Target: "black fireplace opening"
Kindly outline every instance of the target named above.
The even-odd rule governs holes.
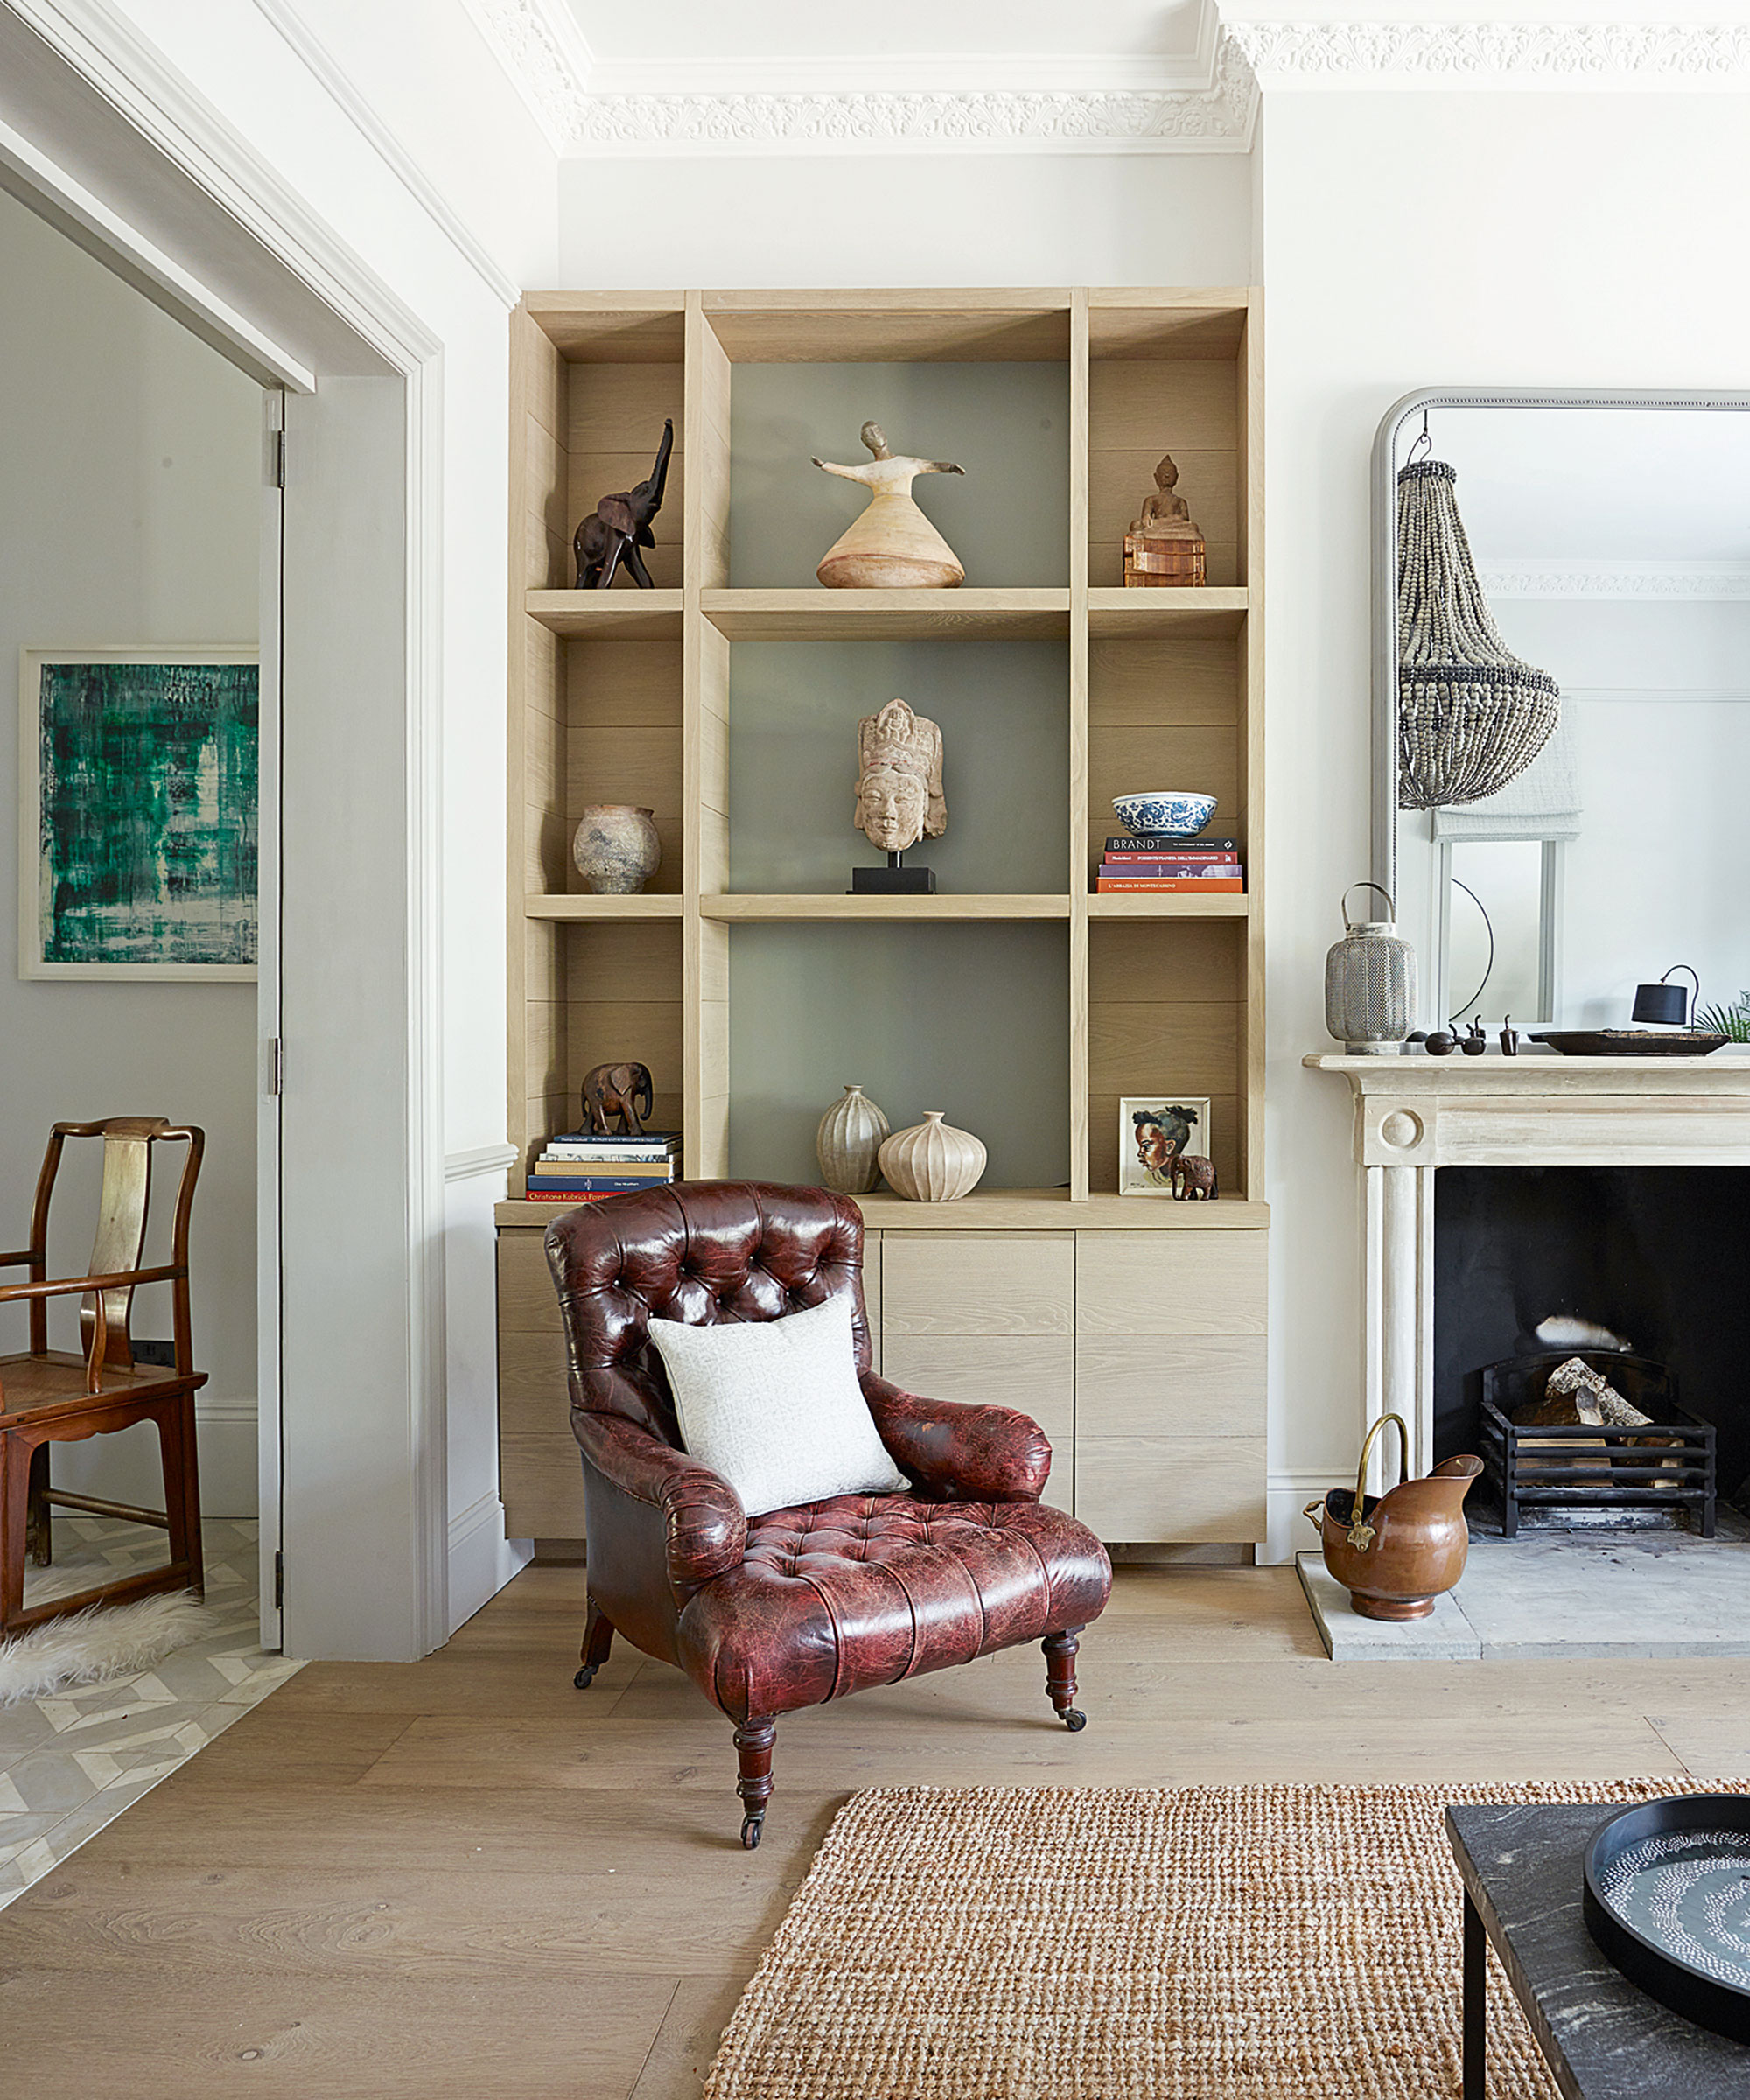
[[[1750,1482],[1750,1168],[1588,1166],[1451,1167],[1435,1172],[1435,1459],[1481,1450],[1480,1372],[1484,1367],[1548,1348],[1534,1335],[1539,1322],[1559,1314],[1595,1323],[1624,1338],[1635,1354],[1669,1366],[1684,1410],[1717,1428],[1718,1492],[1742,1508]]]

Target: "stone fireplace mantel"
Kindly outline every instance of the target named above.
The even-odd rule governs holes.
[[[1434,1460],[1434,1171],[1442,1166],[1750,1166],[1750,1056],[1728,1051],[1704,1059],[1632,1056],[1580,1060],[1540,1052],[1508,1059],[1493,1052],[1483,1057],[1308,1055],[1306,1067],[1345,1076],[1354,1096],[1355,1157],[1365,1182],[1365,1308],[1366,1420],[1396,1411],[1411,1425],[1413,1470],[1425,1474]]]

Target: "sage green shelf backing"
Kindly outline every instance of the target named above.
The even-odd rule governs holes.
[[[819,561],[864,506],[863,491],[810,464],[815,456],[846,465],[868,460],[858,433],[867,419],[880,423],[894,452],[960,463],[965,475],[920,477],[913,494],[964,565],[969,587],[1065,586],[1068,580],[1068,375],[1067,364],[735,364],[732,381],[730,557],[733,588],[781,588],[813,585]]]
[[[819,1179],[813,1139],[819,1119],[848,1083],[861,1083],[897,1130],[920,1120],[926,1109],[943,1109],[949,1123],[979,1136],[990,1152],[984,1187],[1048,1187],[1068,1180],[1068,928],[1054,924],[964,922],[926,926],[842,921],[831,924],[736,925],[730,934],[730,1175],[805,1183]]]
[[[730,888],[736,891],[834,893],[847,891],[852,865],[881,866],[884,858],[853,825],[858,721],[896,696],[942,726],[948,831],[907,854],[936,872],[939,890],[964,892],[1064,891],[1068,882],[1068,649],[1053,642],[738,642],[732,652],[729,722]]]

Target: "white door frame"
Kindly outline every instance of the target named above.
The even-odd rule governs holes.
[[[263,1335],[261,1439],[279,1444],[275,1401],[284,1392],[288,1424],[311,1420],[321,1433],[286,1439],[284,1490],[312,1578],[301,1600],[299,1566],[289,1557],[284,1631],[289,1654],[410,1660],[448,1636],[443,1298],[444,1236],[439,955],[441,360],[437,338],[125,21],[93,0],[0,0],[0,183],[262,384],[288,389],[314,443],[365,377],[382,382],[372,413],[401,420],[392,478],[342,491],[380,550],[399,536],[400,602],[352,608],[374,678],[340,689],[325,675],[288,696],[304,733],[285,777],[291,807],[319,810],[318,795],[298,799],[298,770],[331,724],[329,764],[344,766],[349,709],[388,706],[374,727],[394,745],[402,779],[379,781],[398,859],[394,879],[358,898],[359,937],[326,977],[321,883],[305,882],[299,818],[287,823],[280,956],[302,1000],[309,1048],[299,1070],[300,1014],[287,1012],[284,1095],[303,1130],[367,1130],[369,1144],[339,1182],[332,1163],[289,1141],[277,1165],[277,1205],[299,1232],[284,1242],[285,1272],[306,1278],[325,1314],[319,1334],[304,1319],[280,1332],[277,1246],[259,1249],[270,1315]],[[358,998],[360,945],[372,935],[368,1054],[350,1062],[334,1054],[330,1003]],[[351,835],[310,822],[315,852],[346,851]],[[359,1494],[360,1465],[399,1493]],[[340,583],[348,522],[338,517],[334,558]],[[330,660],[346,640],[343,623],[327,636]]]

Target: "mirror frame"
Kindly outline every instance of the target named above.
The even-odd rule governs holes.
[[[1426,410],[1494,408],[1537,410],[1673,410],[1750,413],[1750,392],[1578,389],[1484,388],[1426,388],[1404,396],[1388,410],[1377,430],[1372,452],[1372,559],[1371,593],[1373,716],[1370,878],[1396,900],[1397,770],[1396,443],[1404,425]]]

